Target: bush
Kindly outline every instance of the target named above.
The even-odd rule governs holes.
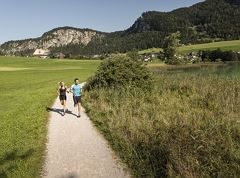
[[[152,87],[152,82],[153,80],[151,72],[144,66],[142,62],[137,61],[125,56],[118,56],[120,55],[116,56],[111,59],[107,59],[102,62],[99,67],[95,75],[89,78],[86,85],[85,84],[85,89],[90,90],[92,89],[107,88],[132,87],[133,87],[150,90]]]
[[[133,51],[129,51],[127,54],[127,56],[133,60],[137,61],[138,60],[140,59],[139,55],[137,50],[131,50]]]
[[[178,65],[187,63],[187,60],[183,58],[185,57],[180,56],[176,56],[178,55],[175,56],[172,58],[167,59],[166,62],[167,64],[172,65]]]
[[[219,60],[220,58],[222,62],[226,61],[236,61],[240,60],[239,55],[238,53],[231,50],[229,51],[223,51],[220,49],[216,49],[218,50],[208,51],[210,50],[204,51],[200,51],[201,57],[203,61],[216,62],[220,61]]]

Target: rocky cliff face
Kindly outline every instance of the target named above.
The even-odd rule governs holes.
[[[103,33],[87,29],[80,29],[68,27],[62,27],[64,28],[60,28],[54,29],[42,35],[42,37],[33,39],[29,39],[16,41],[10,41],[5,43],[1,45],[0,49],[3,54],[8,54],[8,55],[22,52],[31,50],[33,51],[36,49],[40,48],[45,49],[49,49],[53,47],[56,47],[65,46],[69,44],[79,44],[86,45],[95,37],[100,37],[105,35]]]
[[[131,26],[133,27],[130,27],[127,31],[127,33],[142,33],[142,32],[150,30],[150,28],[151,28],[149,24],[144,21],[142,15],[141,17],[137,19],[137,21]]]

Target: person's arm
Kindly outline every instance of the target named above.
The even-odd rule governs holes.
[[[71,86],[69,92],[73,93],[73,86]]]
[[[67,94],[68,92],[69,94],[69,89],[71,88],[69,88],[66,86],[65,86]]]

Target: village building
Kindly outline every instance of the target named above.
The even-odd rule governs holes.
[[[50,50],[46,49],[36,49],[33,54],[33,56],[37,57],[44,58],[44,59],[49,57],[50,53]]]

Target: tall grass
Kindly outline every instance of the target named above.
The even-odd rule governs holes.
[[[84,102],[90,116],[96,125],[104,134],[111,144],[113,148],[129,166],[136,177],[239,177],[240,173],[240,80],[240,72],[239,68],[234,69],[230,68],[224,69],[217,69],[194,72],[171,72],[156,74],[156,82],[154,90],[148,93],[145,93],[137,89],[109,90],[97,90],[86,93],[84,97]]]

